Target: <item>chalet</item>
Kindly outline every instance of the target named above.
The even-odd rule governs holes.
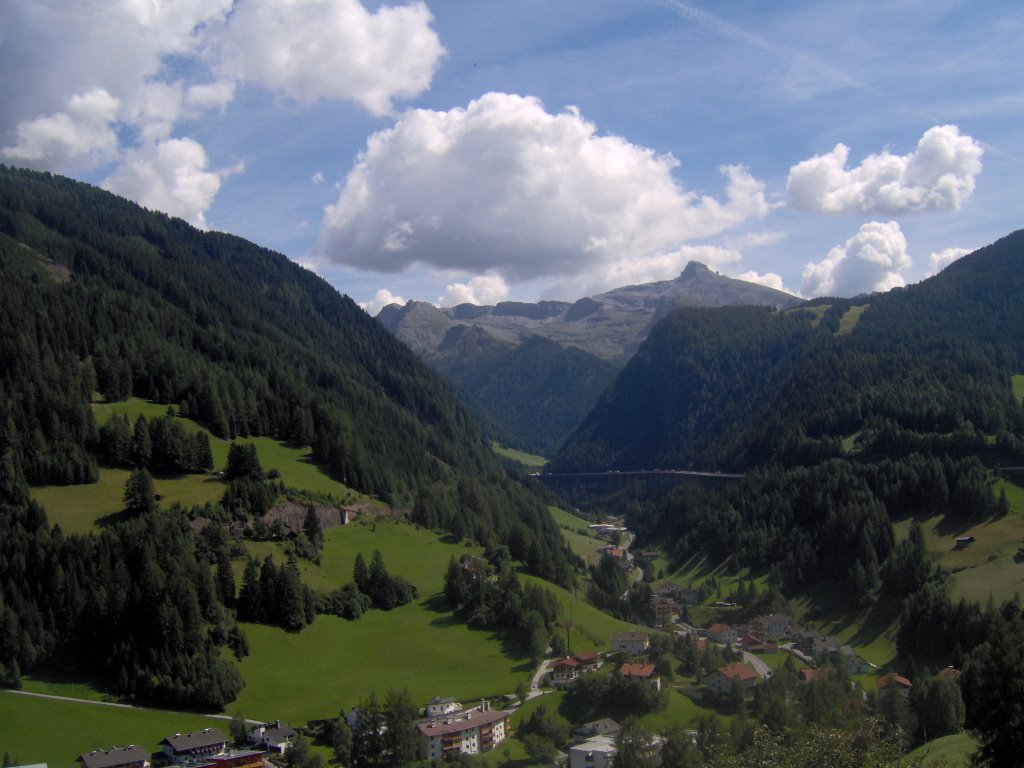
[[[760,655],[776,653],[779,651],[779,647],[778,643],[772,642],[767,643],[755,643],[746,648],[747,651],[751,653]]]
[[[708,691],[720,695],[728,695],[732,690],[734,681],[738,681],[740,685],[744,690],[752,688],[760,682],[761,677],[754,667],[745,663],[735,663],[717,668],[706,677],[704,686]]]
[[[549,674],[550,684],[554,687],[560,687],[568,685],[578,677],[581,673],[580,664],[576,659],[569,657],[565,657],[555,662],[551,665]]]
[[[428,718],[441,717],[463,710],[463,705],[456,701],[454,697],[448,697],[442,698],[436,695],[427,705],[425,709],[425,713]]]
[[[602,718],[602,719],[591,721],[580,726],[573,732],[573,737],[578,741],[584,741],[595,736],[603,736],[615,738],[621,730],[621,725],[609,718]]]
[[[813,652],[815,641],[821,639],[820,633],[809,630],[803,630],[793,634],[794,645],[800,650],[806,652]]]
[[[574,654],[573,658],[579,663],[581,672],[589,672],[598,670],[602,666],[603,662],[600,653],[593,651],[588,652],[582,652]]]
[[[255,726],[249,730],[248,735],[249,742],[267,751],[284,754],[291,745],[291,741],[297,734],[295,729],[287,724],[282,724],[279,720],[272,723],[267,723]]]
[[[879,696],[883,698],[889,696],[895,690],[905,697],[909,695],[910,690],[913,686],[912,682],[907,678],[894,673],[890,673],[882,677],[876,678],[875,686]]]
[[[509,712],[483,709],[454,714],[448,718],[423,721],[416,726],[419,738],[418,753],[419,759],[432,761],[455,758],[459,753],[473,755],[494,750],[506,737],[508,730]]]
[[[715,623],[708,627],[707,633],[708,639],[714,642],[729,645],[734,644],[739,640],[740,636],[739,632],[735,628],[730,625],[722,623]]]
[[[660,691],[660,676],[655,675],[655,665],[650,663],[623,663],[619,670],[619,674],[624,677],[644,680],[652,687]]]
[[[193,758],[206,757],[222,753],[226,750],[227,742],[226,736],[217,728],[208,728],[196,732],[184,734],[176,734],[162,740],[159,745],[169,761],[176,763],[181,763]]]
[[[114,747],[108,750],[95,750],[80,755],[77,760],[85,768],[150,768],[149,753],[139,745],[130,745],[122,748]]]
[[[609,768],[613,765],[617,750],[614,738],[608,736],[598,735],[569,748],[569,768]]]
[[[751,622],[750,629],[753,634],[765,641],[775,641],[787,636],[790,626],[790,618],[783,614],[768,614],[756,618]]]
[[[649,636],[645,633],[634,631],[616,634],[611,636],[611,644],[612,652],[623,652],[629,655],[641,655],[647,652],[649,645]]]

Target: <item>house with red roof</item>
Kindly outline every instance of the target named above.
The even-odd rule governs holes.
[[[635,662],[622,664],[619,670],[619,674],[624,677],[642,680],[646,682],[652,687],[660,691],[660,676],[655,674],[655,665],[650,663],[643,663]]]
[[[742,689],[746,690],[752,688],[761,682],[761,676],[751,664],[738,662],[720,667],[709,674],[705,679],[704,688],[712,693],[724,696],[730,694],[733,688],[734,681],[738,682]]]
[[[714,623],[708,627],[707,633],[707,637],[714,642],[729,645],[734,644],[740,639],[740,634],[736,628],[728,624],[722,623]]]

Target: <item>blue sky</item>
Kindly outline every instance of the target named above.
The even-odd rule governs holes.
[[[0,7],[0,161],[66,173],[204,226],[238,234],[309,266],[372,312],[391,299],[444,303],[577,298],[624,284],[675,277],[689,260],[805,295],[849,295],[916,282],[960,255],[1019,228],[1024,160],[1024,9],[1016,2],[683,2],[679,0],[362,3],[356,0],[81,0],[44,3],[13,0]]]

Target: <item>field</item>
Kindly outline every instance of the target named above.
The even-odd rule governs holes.
[[[940,565],[952,571],[951,590],[954,599],[964,598],[983,603],[987,601],[990,594],[997,602],[1012,598],[1017,591],[1024,593],[1024,564],[1015,558],[1018,549],[1024,542],[1024,487],[1000,479],[995,486],[995,493],[1005,492],[1012,511],[1004,516],[966,525],[954,523],[941,516],[919,519],[925,538],[925,544],[930,556]],[[894,525],[898,540],[905,538],[913,520],[904,519]],[[975,540],[963,549],[956,549],[955,542],[957,536],[973,535]]]
[[[574,552],[580,556],[589,564],[597,563],[600,558],[600,549],[607,546],[608,542],[595,536],[586,521],[570,513],[555,507],[548,507],[556,522],[562,530],[562,534]]]
[[[496,454],[503,457],[519,463],[529,468],[541,468],[547,464],[547,460],[545,457],[505,447],[497,443],[492,443],[492,448]]]
[[[868,309],[869,305],[861,305],[857,306],[851,306],[842,316],[836,335],[844,335],[850,333],[855,328],[864,312]]]
[[[911,759],[921,759],[925,766],[935,766],[943,768],[968,768],[970,764],[970,757],[977,748],[977,742],[964,732],[939,738],[927,743],[910,753]]]
[[[45,508],[50,522],[59,524],[66,533],[84,533],[96,529],[107,520],[113,520],[122,511],[123,490],[129,475],[127,470],[102,468],[97,483],[72,486],[53,486],[32,488],[32,497]],[[254,444],[261,463],[265,470],[277,469],[286,486],[329,496],[344,504],[365,501],[366,497],[360,495],[325,474],[310,461],[310,449],[291,447],[266,437],[239,439]],[[213,475],[195,474],[169,478],[156,477],[154,483],[159,505],[165,509],[177,503],[187,507],[219,501],[225,490],[223,482]],[[92,404],[97,424],[103,425],[114,413],[123,413],[133,420],[140,415],[153,418],[165,415],[168,407],[134,398],[124,402]],[[226,463],[230,442],[209,436],[215,468],[223,467]],[[178,418],[179,422],[192,431],[203,430],[201,426],[188,419]]]
[[[16,764],[46,763],[52,768],[73,768],[79,754],[99,748],[107,749],[115,745],[139,744],[151,752],[156,750],[158,742],[166,736],[215,726],[227,733],[229,722],[198,715],[157,710],[114,707],[83,703],[35,698],[7,691],[0,691],[0,752],[8,752]]]
[[[1014,394],[1020,399],[1024,400],[1024,374],[1017,374],[1012,377],[1012,383]]]

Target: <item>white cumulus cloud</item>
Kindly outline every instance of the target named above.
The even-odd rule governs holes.
[[[442,306],[455,306],[466,303],[478,305],[493,305],[505,299],[509,292],[509,287],[500,275],[488,274],[489,275],[476,276],[464,283],[453,283],[446,286],[444,295],[438,299],[438,304]]]
[[[393,294],[389,289],[379,289],[370,301],[362,302],[358,305],[371,316],[375,316],[386,306],[390,304],[397,304],[404,305],[407,301],[400,296]]]
[[[805,160],[790,168],[787,186],[788,201],[791,206],[805,212],[834,214],[851,213],[896,215],[927,210],[957,210],[974,192],[976,178],[981,172],[982,147],[971,136],[961,135],[956,125],[934,126],[926,131],[911,154],[896,155],[886,151],[870,155],[854,168],[847,168],[850,148],[840,143],[830,153]]]
[[[416,263],[473,274],[499,275],[508,283],[585,273],[598,284],[602,274],[644,272],[653,259],[677,266],[679,250],[686,241],[713,236],[769,213],[763,185],[741,166],[724,166],[725,199],[688,192],[672,175],[679,161],[614,136],[598,136],[595,126],[570,107],[559,114],[548,113],[536,98],[491,92],[463,107],[447,111],[411,110],[392,127],[372,135],[346,180],[337,202],[326,209],[317,253],[354,267],[396,273]],[[671,276],[659,270],[654,279]]]
[[[369,11],[357,0],[246,0],[239,2],[226,24],[210,34],[210,49],[224,75],[233,80],[252,82],[302,102],[314,102],[320,99],[351,99],[375,115],[390,114],[393,100],[414,97],[427,89],[445,51],[431,25],[433,17],[423,1]]]
[[[784,285],[782,277],[776,273],[769,272],[762,274],[755,271],[748,271],[736,276],[737,279],[757,284],[785,292],[792,293]]]
[[[872,292],[882,292],[907,284],[901,273],[913,264],[907,252],[907,242],[897,222],[885,222],[869,222],[862,225],[857,233],[842,245],[831,249],[825,259],[816,263],[808,263],[803,270],[802,294],[809,297],[826,296],[850,296]]]
[[[937,252],[932,252],[928,257],[928,269],[926,277],[933,276],[955,261],[973,251],[973,249],[954,247],[950,247]]]
[[[220,188],[221,175],[208,169],[208,158],[202,145],[191,139],[171,139],[127,152],[119,168],[102,182],[101,186],[113,192],[134,200],[146,207],[180,217],[199,227],[206,227],[205,213]]]
[[[15,144],[0,149],[0,154],[9,161],[33,166],[50,167],[54,164],[62,165],[82,162],[92,164],[113,158],[119,149],[117,135],[112,126],[120,106],[120,101],[104,89],[98,88],[69,97],[64,110],[20,123],[17,127]]]

